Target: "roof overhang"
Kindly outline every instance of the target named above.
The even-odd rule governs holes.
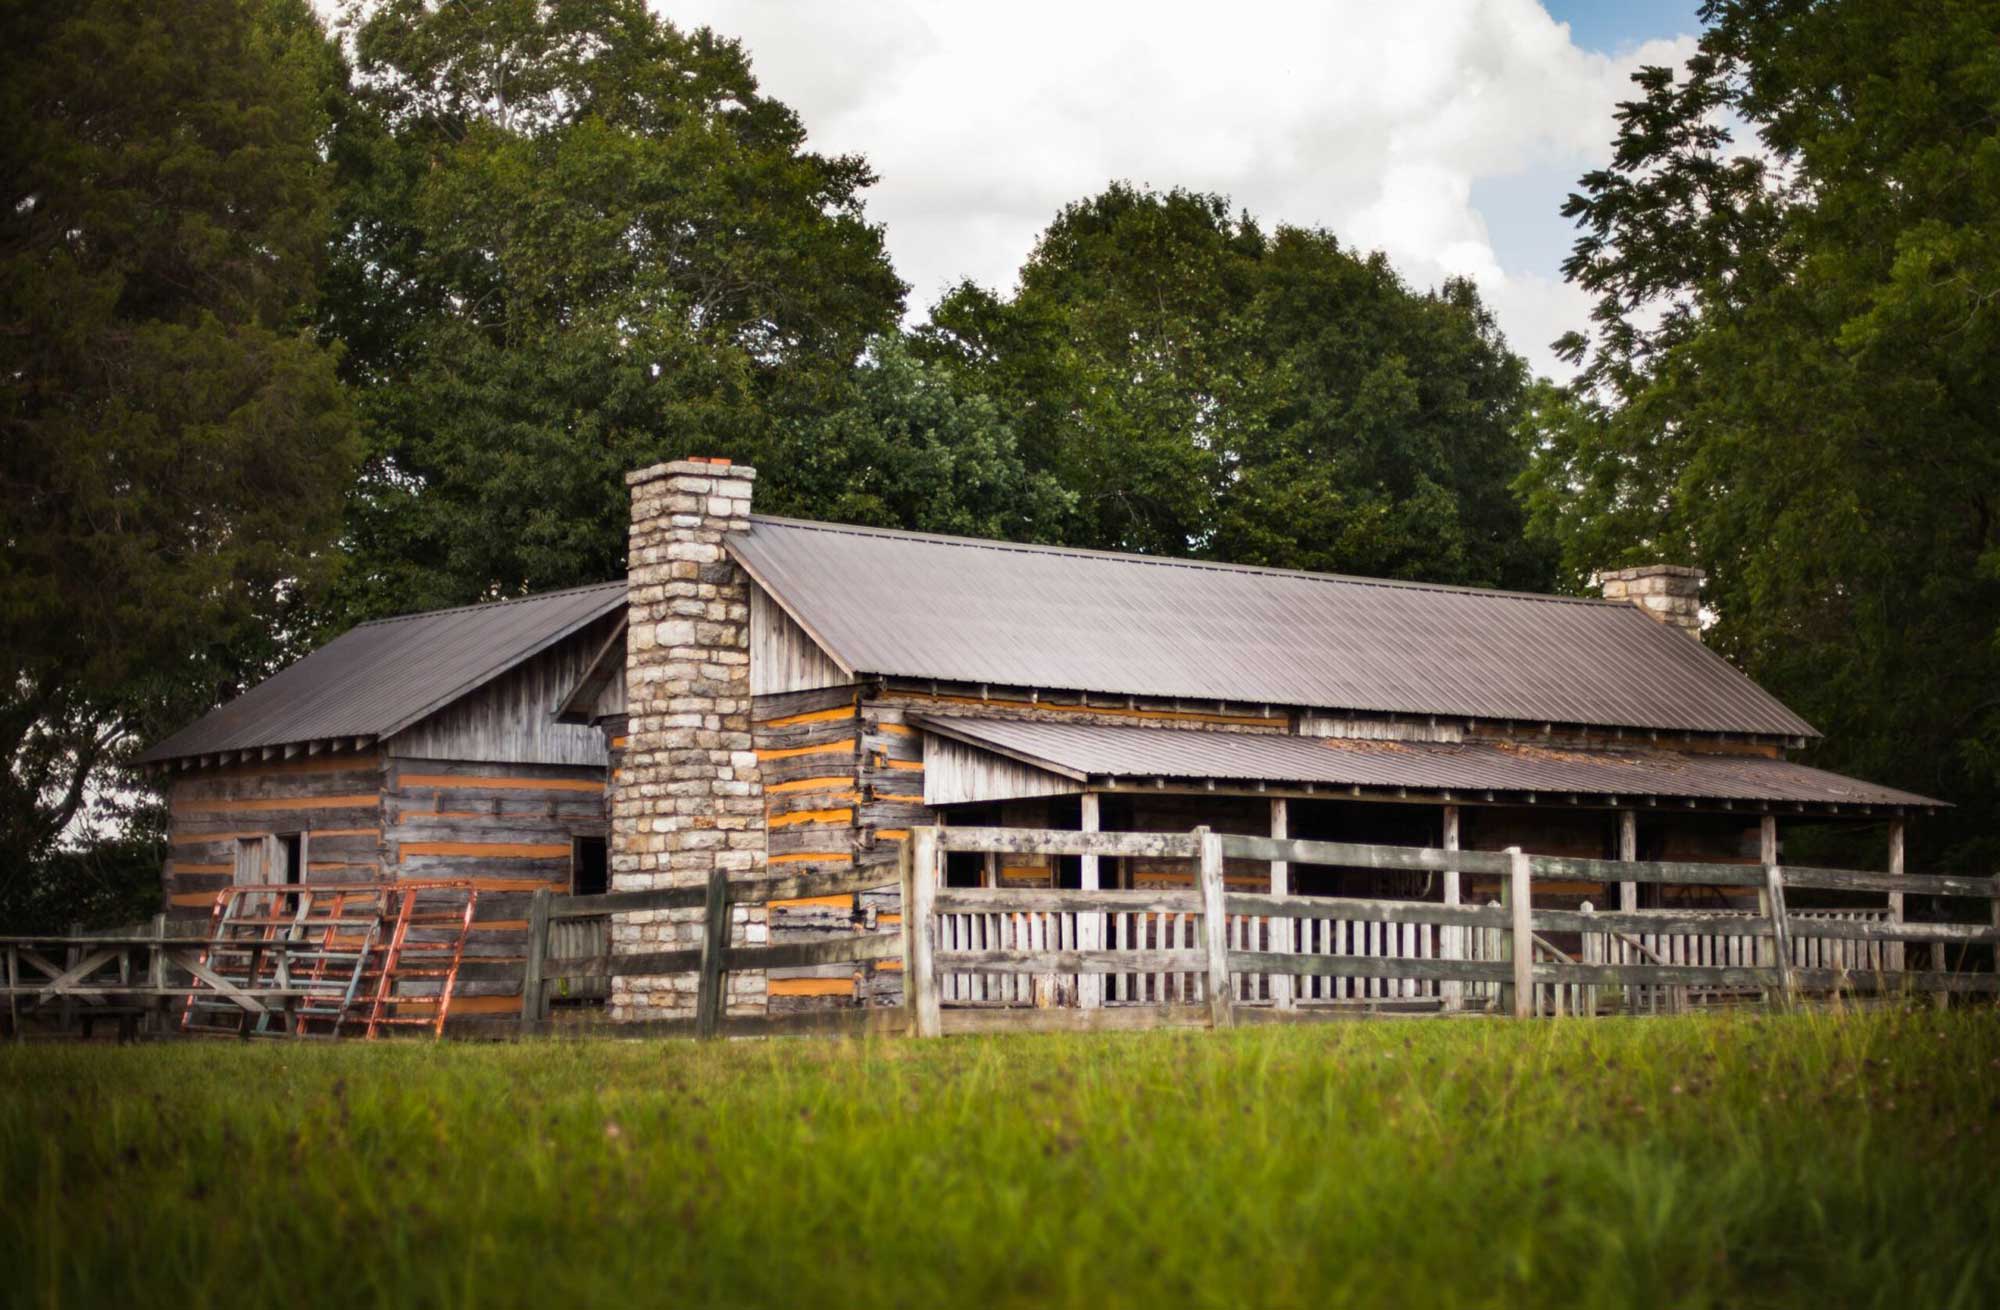
[[[917,715],[911,720],[932,739],[977,752],[1006,767],[970,768],[955,760],[935,799],[927,767],[926,796],[933,804],[1003,800],[1076,791],[1245,794],[1459,804],[1547,805],[1857,816],[1935,812],[1946,803],[1768,756],[1637,750],[1576,750],[1497,742],[1432,743],[1304,737],[1274,733]]]

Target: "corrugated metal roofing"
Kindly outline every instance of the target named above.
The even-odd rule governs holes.
[[[1447,790],[1463,793],[1497,792],[1791,803],[1933,807],[1943,802],[1792,762],[1764,757],[1681,753],[1657,750],[1564,750],[1509,743],[1415,743],[1316,738],[1289,735],[927,716],[921,726],[1020,760],[1093,779],[1163,778]]]
[[[145,752],[140,762],[152,762],[225,751],[354,736],[388,737],[625,604],[626,584],[620,581],[492,603],[372,621],[357,626]]]
[[[728,542],[736,556],[833,656],[857,673],[1003,686],[1364,711],[1781,736],[1817,735],[1816,730],[1711,651],[1624,603],[1374,580],[896,532],[757,516]]]

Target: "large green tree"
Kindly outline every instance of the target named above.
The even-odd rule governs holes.
[[[1704,6],[1707,30],[1686,69],[1645,69],[1637,99],[1623,107],[1612,166],[1588,175],[1567,209],[1583,228],[1567,274],[1599,297],[1591,331],[1562,343],[1583,368],[1573,388],[1538,395],[1531,426],[1540,448],[1526,489],[1536,532],[1558,546],[1573,583],[1597,567],[1666,557],[1702,565],[1716,622],[1708,638],[1830,734],[1821,761],[1958,802],[1954,816],[1917,828],[1932,857],[1992,861],[2000,760],[2000,304],[2000,11],[1984,0],[1731,0]]]
[[[329,327],[345,342],[371,445],[349,519],[354,556],[343,616],[451,603],[614,576],[623,568],[626,469],[686,454],[726,455],[777,474],[796,453],[785,445],[808,416],[838,409],[866,343],[898,322],[903,293],[860,200],[872,177],[864,160],[811,153],[796,114],[760,92],[742,47],[704,30],[683,34],[637,0],[386,0],[349,9],[356,76],[336,154],[344,181]]]
[[[290,608],[324,578],[358,448],[332,354],[309,329],[330,204],[322,153],[335,55],[304,0],[188,0],[167,10],[109,0],[48,4],[12,0],[0,5],[0,112],[8,125],[0,144],[0,422],[0,753],[0,917],[9,917],[98,786],[138,739],[176,724],[264,666],[283,639]]]
[[[1011,298],[965,284],[945,295],[921,332],[921,350],[994,398],[1018,426],[1029,467],[1053,473],[1077,498],[1061,529],[1070,544],[1180,554],[1195,552],[1242,562],[1462,582],[1532,585],[1544,578],[1542,555],[1523,545],[1520,512],[1506,489],[1525,459],[1516,429],[1527,379],[1468,283],[1455,282],[1434,293],[1412,292],[1381,257],[1346,251],[1329,233],[1285,226],[1268,233],[1219,196],[1115,187],[1064,209],[1036,245]]]

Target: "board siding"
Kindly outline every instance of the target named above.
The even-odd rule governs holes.
[[[584,676],[616,622],[608,619],[587,628],[400,733],[389,742],[390,753],[401,757],[603,767],[609,762],[602,733],[590,725],[557,722],[552,711]]]

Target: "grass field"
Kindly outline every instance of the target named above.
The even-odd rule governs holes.
[[[561,1043],[523,1045],[33,1047],[0,1050],[0,1269],[10,1304],[46,1306],[852,1306],[1061,1305],[1105,1307],[1566,1304],[1994,1306],[2000,1296],[2000,1014],[1974,1013],[1515,1023],[1410,1021],[1233,1031],[865,1043]]]

